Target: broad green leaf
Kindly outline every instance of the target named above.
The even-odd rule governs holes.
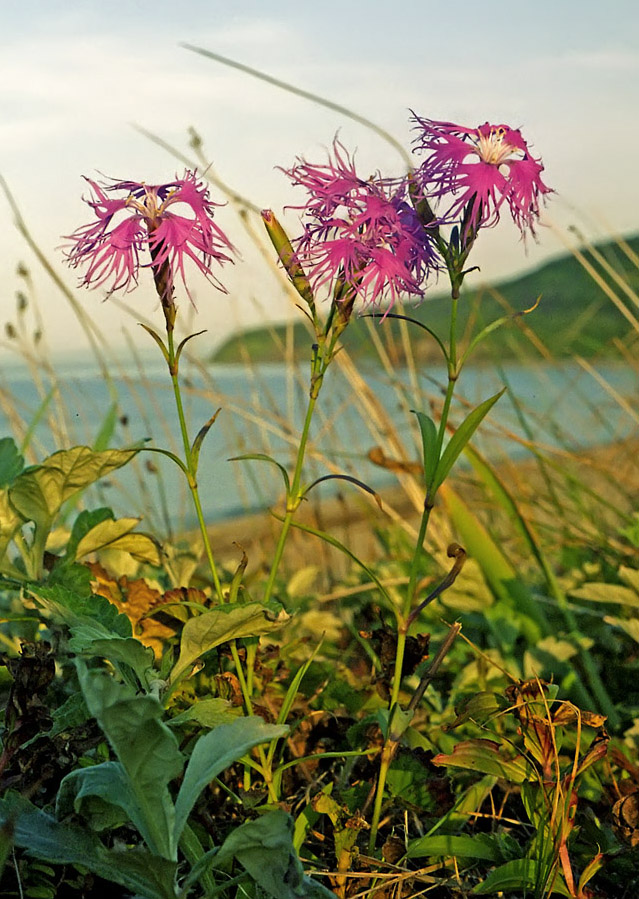
[[[431,490],[433,494],[445,480],[457,459],[474,434],[482,420],[507,389],[503,388],[498,393],[486,400],[474,409],[454,433],[443,452],[434,475]]]
[[[461,704],[460,708],[455,706],[456,718],[448,728],[455,728],[469,719],[478,724],[483,724],[510,706],[504,697],[492,692],[483,691],[475,694]]]
[[[512,860],[491,871],[484,881],[473,888],[472,893],[476,895],[509,892],[513,890],[520,892],[541,888],[544,896],[554,894],[566,896],[571,895],[562,878],[557,876],[551,890],[547,882],[547,874],[535,860],[525,858]],[[541,892],[536,894],[541,896]]]
[[[147,534],[143,533],[130,533],[114,540],[103,548],[127,553],[135,559],[135,560],[157,566],[161,565],[161,550],[154,538]]]
[[[290,616],[279,606],[268,607],[256,602],[242,604],[225,604],[193,618],[186,622],[182,632],[179,658],[171,673],[170,680],[174,682],[204,654],[217,646],[235,639],[258,636],[274,631],[286,624]]]
[[[424,816],[434,813],[437,809],[436,801],[433,797],[432,786],[428,770],[420,760],[417,753],[401,752],[394,760],[387,773],[386,788],[390,796],[408,807],[419,808]]]
[[[96,636],[109,636],[132,637],[132,625],[127,616],[118,612],[117,607],[99,594],[80,595],[59,584],[54,586],[36,585],[28,585],[25,589],[43,605],[52,611],[70,627],[95,624],[100,625],[105,629],[106,633],[100,630],[96,631]]]
[[[85,488],[127,463],[134,457],[138,450],[110,450],[95,452],[86,446],[77,446],[67,450],[61,450],[48,457],[40,465],[23,471],[15,481],[10,490],[10,500],[19,513],[47,530],[64,502],[76,492]]]
[[[241,709],[228,701],[219,697],[215,697],[194,702],[189,708],[167,720],[168,726],[179,726],[190,721],[193,721],[205,728],[215,728],[223,724],[229,723],[241,715]]]
[[[162,720],[164,710],[158,700],[151,696],[137,695],[133,689],[116,682],[113,677],[100,670],[89,671],[78,659],[76,663],[81,687],[90,712],[98,721],[126,774],[132,799],[126,806],[132,810],[132,821],[153,853],[172,860],[176,859],[177,841],[173,839],[175,812],[168,788],[168,783],[182,772],[184,760],[174,735]]]
[[[278,738],[288,733],[288,727],[284,726],[266,724],[260,717],[253,716],[240,718],[228,724],[221,725],[198,739],[188,763],[175,805],[175,826],[174,841],[176,846],[192,809],[200,794],[207,784],[256,745]]]
[[[175,899],[176,863],[152,855],[140,847],[133,850],[108,850],[94,833],[85,828],[58,821],[18,795],[0,800],[0,824],[12,830],[15,843],[36,857],[53,863],[80,865],[108,881],[119,885],[146,899]]]
[[[52,726],[47,736],[52,737],[64,732],[78,727],[82,724],[87,721],[90,716],[83,695],[79,692],[75,692],[69,696],[67,700],[61,705],[52,711]]]
[[[1,563],[10,542],[14,535],[25,521],[22,518],[16,511],[9,500],[8,489],[0,490],[0,563]]]
[[[114,516],[111,508],[100,508],[93,510],[85,510],[79,513],[73,524],[70,536],[67,542],[66,553],[67,560],[75,560],[77,553],[77,548],[82,539],[98,525],[106,521],[113,520]]]
[[[131,534],[131,532],[140,522],[140,518],[128,518],[112,519],[104,520],[91,529],[79,542],[76,549],[76,557],[80,558],[106,547],[134,552],[136,548],[136,538],[140,538],[137,542],[140,548],[146,547],[149,543],[152,550],[152,559],[159,562],[159,554],[156,546],[148,536],[141,534]]]
[[[82,816],[92,829],[98,832],[126,824],[135,818],[136,811],[129,806],[136,800],[130,789],[127,776],[119,762],[108,762],[90,767],[77,769],[62,779],[56,800],[56,818],[60,821],[74,813]]]
[[[423,452],[425,478],[425,482],[428,488],[432,483],[439,459],[437,453],[438,431],[436,426],[432,419],[423,412],[415,411],[421,431]]]
[[[306,876],[292,843],[293,831],[293,819],[280,809],[267,812],[258,819],[244,823],[231,832],[223,844],[215,859],[216,867],[233,858],[237,859],[257,884],[273,899],[334,899],[335,894],[319,883]]]
[[[86,597],[90,596],[92,592],[91,586],[93,578],[91,571],[86,566],[69,561],[64,557],[55,560],[54,564],[46,583],[47,587],[59,586],[64,588],[77,596]]]
[[[121,637],[105,633],[104,627],[100,625],[77,625],[72,628],[72,636],[68,646],[72,652],[89,657],[103,658],[111,662],[117,667],[121,664],[125,664],[132,669],[141,685],[146,686],[149,681],[149,673],[153,673],[154,655],[153,650],[142,643],[134,637]]]
[[[6,487],[12,484],[24,469],[24,458],[20,453],[12,437],[0,438],[0,488]]]
[[[475,771],[499,777],[514,783],[523,783],[533,777],[533,770],[530,764],[521,756],[513,759],[503,755],[498,744],[488,740],[469,740],[458,743],[451,754],[438,754],[432,759],[432,763],[439,766],[454,767]]]
[[[436,834],[419,838],[409,843],[406,855],[408,858],[423,857],[437,857],[474,858],[497,862],[501,860],[502,856],[497,838],[480,833],[471,836],[466,834],[460,835]]]

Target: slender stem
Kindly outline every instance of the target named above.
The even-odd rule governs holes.
[[[396,744],[388,736],[385,741],[382,751],[380,763],[380,768],[375,796],[369,841],[369,852],[374,852],[382,809],[384,789],[388,772],[396,750]]]
[[[190,444],[178,378],[178,362],[175,351],[173,328],[167,319],[168,356],[167,361],[172,382],[184,448],[188,484],[193,500],[208,561],[219,601],[224,604],[227,600],[223,593],[212,550],[201,505],[197,483],[197,466],[194,460]],[[244,673],[235,640],[229,644],[247,715],[253,715],[251,696]],[[266,756],[262,747],[258,747],[258,753],[263,769],[264,778],[271,801],[276,802],[278,798],[274,788],[272,777],[266,762]]]
[[[265,589],[264,602],[268,602],[272,594],[278,569],[281,561],[287,537],[295,514],[301,502],[300,487],[303,464],[312,420],[324,373],[328,364],[322,361],[318,363],[314,358],[312,373],[310,394],[298,449],[293,477],[287,499],[286,511]]]
[[[389,701],[389,729],[383,747],[373,809],[369,847],[372,852],[376,841],[382,807],[384,790],[388,772],[397,748],[397,742],[391,733],[393,712],[398,705],[401,687],[407,636],[412,622],[411,615],[419,573],[420,562],[429,521],[435,498],[431,482],[426,487],[426,493],[419,531],[411,564],[409,581],[402,610],[397,613],[397,639],[392,683]],[[440,458],[447,426],[455,387],[459,374],[457,363],[457,327],[460,278],[451,269],[451,311],[449,337],[448,366],[448,382],[440,420],[435,451],[437,460]]]
[[[184,410],[178,376],[178,366],[175,353],[173,328],[167,327],[168,347],[168,364],[176,405],[183,444],[187,471],[187,479],[198,521],[205,551],[219,602],[224,604],[225,598],[222,589],[210,542],[201,504],[197,483],[197,470],[193,459]]]

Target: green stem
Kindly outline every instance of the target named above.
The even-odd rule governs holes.
[[[397,638],[391,694],[389,700],[389,731],[386,735],[380,762],[380,766],[374,802],[368,851],[373,852],[375,846],[383,802],[383,795],[388,772],[397,748],[390,731],[393,711],[399,702],[407,636],[411,624],[410,615],[415,599],[415,593],[418,581],[420,564],[431,511],[434,505],[435,495],[430,482],[426,487],[426,493],[419,531],[411,564],[409,581],[402,610],[397,615]],[[440,420],[435,453],[438,460],[441,454],[456,383],[459,375],[457,359],[457,330],[459,289],[462,278],[450,270],[451,286],[451,312],[449,336],[448,369],[448,382]]]
[[[224,603],[228,600],[223,593],[206,526],[197,485],[197,465],[192,454],[178,377],[178,360],[175,352],[173,327],[167,321],[167,361],[173,387],[185,455],[187,482],[191,493],[203,541],[217,596],[220,603]],[[232,641],[230,647],[237,678],[239,682],[247,715],[253,715],[253,708],[250,693],[239,656],[236,641]],[[266,758],[263,749],[259,746],[258,753],[265,770],[265,781],[272,801],[277,801],[271,778],[266,770]]]
[[[294,472],[290,488],[287,496],[286,511],[265,589],[264,602],[268,602],[272,594],[278,569],[282,558],[286,541],[293,519],[302,499],[300,492],[301,477],[310,428],[317,401],[325,373],[331,358],[330,349],[326,360],[318,347],[314,355],[311,372],[311,385],[309,399],[297,454]]]
[[[210,542],[201,504],[197,483],[197,467],[194,461],[186,423],[178,375],[178,364],[176,357],[174,343],[174,333],[172,328],[167,327],[168,347],[168,364],[176,405],[183,444],[187,471],[187,480],[196,513],[205,551],[219,602],[224,603],[225,599],[222,589]]]
[[[373,853],[376,843],[383,802],[383,797],[385,784],[390,766],[395,753],[395,743],[387,736],[382,751],[377,786],[374,803],[368,849],[370,853]]]

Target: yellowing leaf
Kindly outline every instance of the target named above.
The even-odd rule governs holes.
[[[133,458],[138,450],[108,450],[97,453],[85,446],[77,446],[70,449],[57,452],[47,458],[36,468],[27,469],[16,480],[10,490],[11,502],[21,515],[39,525],[48,527],[64,502],[76,492],[85,488],[111,472],[123,466]]]
[[[101,522],[91,529],[79,542],[76,549],[76,559],[80,559],[89,554],[113,542],[133,530],[139,522],[140,518],[122,518],[117,520],[109,519]]]

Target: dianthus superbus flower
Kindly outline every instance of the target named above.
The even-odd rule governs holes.
[[[544,168],[540,160],[533,157],[520,131],[503,124],[495,125],[487,123],[475,128],[427,119],[414,115],[417,126],[416,150],[426,152],[426,158],[415,174],[415,182],[426,199],[439,201],[438,215],[440,222],[449,222],[464,217],[466,228],[495,225],[499,219],[502,206],[507,206],[516,225],[524,236],[527,230],[534,234],[534,227],[539,217],[539,199],[552,191],[542,182],[541,175]]]
[[[208,187],[198,180],[194,172],[187,170],[182,178],[160,185],[148,185],[143,182],[121,181],[101,185],[86,177],[93,193],[86,201],[95,214],[96,220],[79,228],[67,238],[70,242],[66,258],[73,268],[87,265],[81,283],[86,286],[109,285],[109,295],[117,290],[129,291],[138,284],[139,267],[150,267],[164,305],[173,305],[174,281],[179,276],[189,297],[185,271],[185,260],[193,262],[199,271],[221,291],[227,291],[212,270],[213,262],[221,264],[232,260],[229,254],[234,249],[225,234],[213,221],[214,208],[219,205],[210,200]]]
[[[298,208],[304,212],[304,233],[293,242],[297,260],[307,270],[313,289],[343,281],[347,291],[356,292],[367,304],[375,304],[385,297],[392,304],[401,293],[422,296],[423,282],[430,267],[435,265],[435,255],[428,236],[420,224],[412,207],[407,201],[407,185],[405,180],[361,179],[356,172],[353,159],[339,141],[335,140],[327,165],[313,165],[301,159],[291,170],[283,170],[295,185],[303,186],[309,194],[307,202]]]

